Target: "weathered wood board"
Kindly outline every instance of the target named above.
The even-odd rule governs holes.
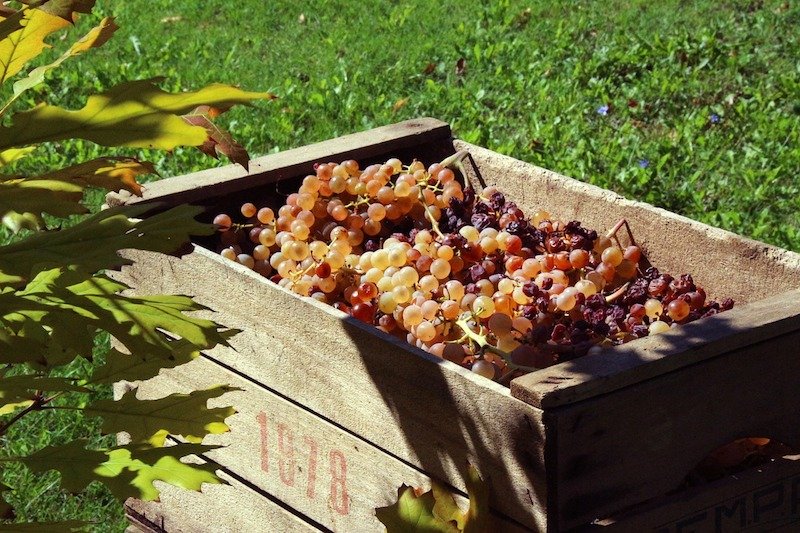
[[[397,489],[403,484],[426,490],[430,489],[431,480],[427,475],[340,427],[322,419],[317,415],[222,366],[210,358],[201,357],[184,366],[163,372],[157,377],[141,384],[136,394],[142,399],[155,399],[173,392],[187,392],[206,388],[222,382],[241,389],[209,402],[210,406],[235,405],[239,412],[227,420],[231,433],[207,437],[206,443],[228,445],[204,456],[228,472],[236,472],[243,480],[295,509],[301,509],[306,517],[327,528],[337,531],[380,531],[382,526],[374,515],[374,508],[393,504],[397,498]],[[520,533],[527,530],[501,516],[493,516],[493,530]],[[462,494],[456,494],[456,501],[465,511],[470,504]]]
[[[770,463],[670,497],[660,498],[591,527],[584,528],[586,532],[604,533],[643,532],[666,533],[676,533],[689,531],[731,533],[746,531],[795,532],[800,530],[800,456],[787,456]]]
[[[768,437],[800,450],[800,395],[796,386],[800,370],[800,330],[773,340],[730,352],[691,367],[691,371],[673,372],[609,394],[546,412],[548,458],[547,465],[550,484],[548,508],[558,509],[555,520],[564,527],[576,526],[619,509],[620,502],[638,502],[668,492],[679,486],[684,476],[712,450],[735,439],[749,436]],[[771,356],[772,365],[764,366],[765,352]]]
[[[161,493],[160,502],[146,502],[130,499],[125,503],[125,511],[130,522],[140,531],[147,533],[239,533],[249,531],[315,533],[325,530],[316,527],[263,493],[254,490],[224,472],[220,472],[219,476],[231,485],[204,485],[202,492],[187,491],[164,483],[157,483]]]

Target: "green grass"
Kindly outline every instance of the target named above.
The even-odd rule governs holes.
[[[800,7],[779,2],[684,2],[673,0],[653,4],[634,0],[607,2],[538,2],[527,11],[524,2],[424,2],[313,2],[301,8],[290,2],[243,2],[238,9],[223,0],[178,3],[165,0],[101,3],[123,26],[115,38],[50,84],[49,95],[64,105],[81,105],[82,95],[130,78],[166,76],[165,88],[194,89],[215,81],[239,84],[249,90],[273,90],[281,99],[230,113],[230,126],[253,154],[264,154],[418,116],[434,116],[450,123],[458,137],[720,227],[793,250],[800,250],[800,185],[795,177],[800,169],[800,64]],[[213,164],[190,150],[178,150],[174,155],[152,154],[164,175],[174,175]],[[459,77],[454,68],[460,57],[466,60],[466,74]],[[605,104],[611,109],[605,117],[596,111]]]
[[[781,1],[702,1],[514,2],[508,1],[306,2],[301,9],[296,2],[129,0],[125,2],[101,2],[99,13],[115,14],[122,30],[107,45],[57,71],[46,89],[30,97],[25,104],[44,99],[66,106],[81,106],[86,94],[129,79],[164,76],[165,89],[194,89],[213,82],[236,83],[249,90],[272,90],[281,99],[228,113],[227,124],[255,156],[419,116],[434,116],[450,123],[457,137],[761,241],[800,251],[800,61],[800,6]],[[146,153],[165,177],[217,164],[186,148],[170,155]],[[41,148],[36,165],[52,166],[109,152],[83,142],[58,149]],[[55,515],[60,500],[39,481],[24,497],[34,517],[74,516],[71,506]],[[106,497],[82,499],[80,508],[108,523],[118,524],[119,511],[108,511]],[[78,422],[58,418],[46,431],[66,431]],[[26,446],[37,447],[44,442],[32,425]],[[456,73],[456,62],[465,59],[466,73]]]

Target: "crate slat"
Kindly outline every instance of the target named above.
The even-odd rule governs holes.
[[[202,492],[189,491],[163,483],[157,483],[161,494],[159,502],[145,502],[129,498],[125,504],[126,515],[137,533],[239,533],[249,531],[297,532],[318,533],[323,530],[318,528],[282,507],[262,494],[241,483],[224,472],[218,472],[219,476],[231,485],[204,485]]]
[[[800,456],[786,456],[769,463],[684,492],[670,497],[661,498],[620,514],[593,527],[586,528],[587,532],[604,533],[656,531],[660,533],[676,533],[688,531],[712,531],[724,533],[746,531],[795,532],[800,530]]]
[[[111,205],[158,201],[170,205],[198,202],[286,179],[311,173],[315,162],[340,161],[350,158],[368,159],[393,150],[399,154],[411,147],[424,147],[424,151],[441,160],[452,152],[451,131],[448,124],[433,118],[419,118],[348,135],[273,154],[252,159],[247,170],[239,165],[228,165],[174,177],[146,184],[142,197],[113,194],[109,195],[107,203]]]
[[[306,516],[335,531],[379,531],[383,527],[374,515],[374,508],[393,504],[397,498],[397,489],[404,484],[429,490],[431,481],[428,476],[354,435],[205,357],[201,357],[181,367],[163,371],[159,376],[140,384],[137,395],[144,399],[158,398],[171,393],[204,389],[222,382],[242,389],[209,402],[210,406],[235,405],[239,412],[227,420],[231,433],[206,437],[206,443],[227,445],[204,455],[228,471],[236,472],[247,481],[296,509],[302,509]],[[494,530],[512,533],[530,531],[501,516],[494,515]],[[465,511],[470,504],[463,494],[457,494],[456,501]]]
[[[616,509],[674,490],[693,467],[716,448],[742,437],[768,437],[800,450],[800,396],[796,385],[800,370],[800,332],[794,332],[769,341],[746,347],[697,364],[681,372],[672,372],[618,391],[565,407],[546,411],[549,494],[548,508],[558,509],[555,519],[561,527],[571,527],[611,513]],[[765,354],[769,354],[771,365],[764,365]]]

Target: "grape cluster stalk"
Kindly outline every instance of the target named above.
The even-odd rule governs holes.
[[[301,295],[317,299],[426,351],[502,383],[524,373],[582,356],[593,350],[668,331],[673,327],[732,308],[733,300],[710,301],[688,273],[675,277],[643,264],[641,249],[635,244],[624,246],[616,234],[627,224],[623,221],[603,236],[575,221],[562,222],[541,209],[529,216],[492,185],[479,193],[462,185],[455,174],[465,153],[426,167],[416,160],[406,167],[396,158],[361,169],[356,160],[315,164],[315,173],[305,177],[296,193],[289,194],[279,211],[247,202],[236,216],[218,213],[213,221],[219,231],[218,253]]]

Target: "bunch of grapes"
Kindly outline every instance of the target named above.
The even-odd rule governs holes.
[[[405,167],[397,158],[361,169],[356,160],[315,165],[315,174],[306,176],[297,192],[289,195],[278,212],[248,202],[241,206],[242,222],[235,222],[229,214],[218,214],[213,220],[220,232],[218,252],[298,294],[315,298],[435,355],[453,361],[485,377],[506,383],[517,375],[586,354],[594,346],[613,346],[731,308],[733,301],[711,302],[687,273],[676,278],[639,264],[643,253],[635,243],[624,247],[616,235],[622,224],[604,236],[576,221],[561,222],[542,209],[529,216],[494,187],[486,187],[480,195],[459,182],[452,168],[463,154],[426,167],[418,160]]]

